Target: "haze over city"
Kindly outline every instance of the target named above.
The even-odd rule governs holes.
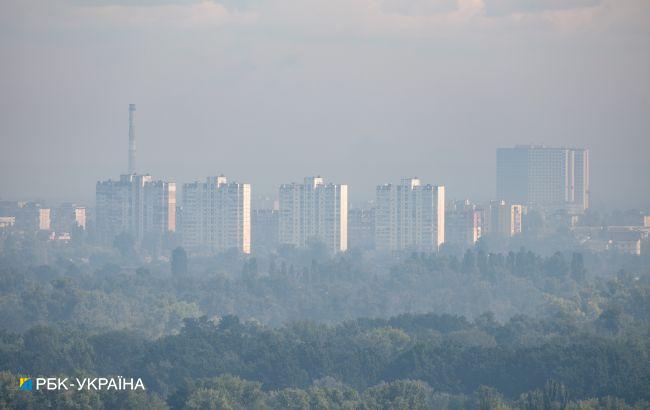
[[[0,0],[0,408],[195,410],[211,409],[518,410],[649,410],[650,402],[650,0]]]
[[[127,105],[137,103],[138,172],[182,183],[222,173],[253,186],[253,197],[275,195],[279,184],[318,174],[350,185],[350,202],[372,199],[376,185],[410,175],[447,186],[447,197],[487,199],[495,195],[495,148],[520,144],[586,147],[590,149],[592,206],[612,208],[649,208],[650,142],[650,3],[643,0],[500,1],[496,0],[457,1],[441,0],[265,1],[115,0],[54,2],[25,0],[0,4],[0,76],[1,198],[93,201],[95,182],[126,172]]]

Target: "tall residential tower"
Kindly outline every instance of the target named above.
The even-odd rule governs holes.
[[[96,209],[95,224],[98,241],[103,244],[110,245],[119,234],[128,234],[138,244],[146,243],[149,247],[159,247],[167,234],[176,230],[176,186],[174,182],[154,181],[150,175],[135,174],[135,104],[129,104],[129,134],[128,173],[120,176],[119,180],[98,181],[96,185]]]
[[[375,229],[375,245],[377,249],[391,251],[412,250],[426,252],[438,251],[445,239],[445,186],[422,185],[418,178],[405,178],[398,185],[388,184],[377,186],[376,192]]]
[[[248,254],[251,250],[251,184],[228,182],[225,176],[218,177],[208,177],[205,182],[196,182],[183,185],[182,201],[183,209],[181,229],[183,246],[191,250],[208,252],[225,251],[231,249],[237,249],[241,252]]]
[[[100,243],[111,244],[115,237],[124,233],[129,234],[136,243],[140,244],[145,240],[150,244],[159,244],[166,234],[175,231],[176,195],[176,186],[174,182],[158,181],[153,181],[151,176],[147,175],[128,174],[121,176],[119,180],[98,181],[96,187],[96,214],[95,218],[97,235]]]
[[[313,242],[323,242],[330,252],[347,251],[348,243],[348,185],[325,183],[322,177],[307,177],[302,184],[294,183],[281,185],[279,189],[279,243],[303,248]]]

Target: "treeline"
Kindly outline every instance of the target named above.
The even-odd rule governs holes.
[[[151,338],[178,332],[184,318],[230,314],[277,327],[289,321],[310,320],[327,323],[336,323],[361,317],[389,317],[408,312],[438,312],[474,318],[487,311],[493,312],[498,320],[506,320],[517,314],[539,317],[561,314],[573,316],[579,320],[592,320],[615,307],[622,314],[638,318],[649,317],[647,283],[631,280],[636,274],[622,272],[604,277],[592,276],[580,253],[558,253],[545,257],[523,250],[502,254],[468,251],[462,256],[412,254],[402,258],[389,260],[353,253],[329,259],[309,252],[288,251],[266,259],[244,258],[235,254],[223,254],[213,258],[189,258],[180,267],[176,257],[169,263],[153,263],[129,266],[109,254],[93,254],[89,259],[60,257],[47,265],[26,265],[0,256],[0,324],[0,328],[20,332],[39,324],[77,326],[95,330],[138,329]]]
[[[20,392],[10,388],[18,382],[18,378],[9,372],[0,373],[0,408],[25,409],[46,408],[69,409],[89,408],[96,409],[197,409],[285,410],[290,409],[303,410],[417,410],[440,409],[465,410],[546,410],[551,409],[574,410],[646,410],[650,403],[642,401],[629,406],[624,400],[611,396],[573,401],[564,385],[551,380],[541,388],[523,394],[515,400],[509,400],[492,388],[482,386],[470,395],[441,393],[433,391],[424,381],[402,380],[377,385],[360,392],[331,379],[318,380],[307,389],[292,388],[264,391],[260,383],[248,381],[228,375],[207,379],[198,379],[186,384],[165,401],[156,393],[136,392],[101,392],[89,391],[63,392]]]
[[[38,327],[21,334],[2,332],[0,340],[0,367],[17,375],[46,376],[87,374],[104,377],[111,375],[142,378],[148,390],[176,408],[201,400],[221,400],[222,393],[211,392],[215,377],[228,374],[259,383],[257,389],[264,390],[264,403],[282,392],[298,395],[303,400],[312,400],[310,390],[326,380],[339,386],[336,394],[342,397],[347,394],[355,400],[372,400],[368,395],[388,394],[381,389],[395,389],[400,381],[417,380],[419,384],[406,384],[405,400],[414,400],[420,396],[433,401],[433,392],[468,398],[487,388],[506,405],[515,405],[525,395],[544,388],[553,379],[566,390],[566,401],[612,396],[631,404],[650,400],[650,328],[638,323],[623,324],[616,332],[597,320],[587,324],[579,324],[566,318],[540,320],[518,316],[501,325],[490,315],[484,315],[471,322],[461,317],[435,314],[413,315],[408,314],[389,319],[361,319],[332,326],[301,322],[274,329],[228,315],[219,319],[187,319],[180,333],[151,341],[127,330],[93,334],[81,330]],[[369,408],[393,408],[370,405]]]

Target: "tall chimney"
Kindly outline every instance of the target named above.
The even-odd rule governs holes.
[[[128,168],[128,173],[132,174],[136,173],[136,150],[135,127],[135,118],[136,104],[129,104],[129,145]]]

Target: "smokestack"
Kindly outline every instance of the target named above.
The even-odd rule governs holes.
[[[129,104],[129,146],[128,167],[128,171],[130,175],[136,173],[136,151],[135,128],[135,118],[136,104]]]

